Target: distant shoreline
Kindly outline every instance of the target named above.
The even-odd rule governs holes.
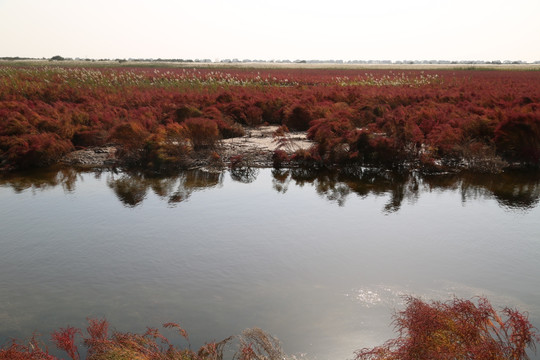
[[[128,67],[185,68],[248,69],[344,69],[358,70],[360,69],[411,70],[505,70],[528,71],[540,71],[540,63],[498,64],[478,63],[434,64],[412,63],[414,64],[380,63],[350,63],[318,62],[314,63],[292,62],[187,62],[165,61],[138,61],[130,60],[126,61],[110,60],[59,60],[37,59],[5,60],[0,60],[0,66],[54,66],[77,67]]]

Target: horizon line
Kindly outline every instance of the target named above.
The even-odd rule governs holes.
[[[513,60],[498,60],[456,60],[434,59],[429,60],[425,59],[420,60],[418,59],[413,60],[409,59],[399,60],[375,59],[364,60],[360,59],[351,60],[335,59],[297,59],[293,60],[287,59],[247,59],[229,58],[221,59],[217,58],[213,60],[206,58],[107,58],[73,57],[65,57],[58,55],[50,57],[36,57],[6,56],[0,57],[0,60],[32,60],[65,61],[88,61],[92,62],[99,61],[130,62],[163,62],[186,63],[299,63],[322,64],[373,64],[377,65],[392,64],[396,65],[417,64],[451,65],[455,64],[460,65],[479,64],[495,65],[524,64],[540,64],[540,60],[533,61]]]

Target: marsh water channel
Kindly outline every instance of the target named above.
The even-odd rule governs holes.
[[[436,175],[402,174],[361,168],[341,173],[324,173],[300,170],[245,169],[241,171],[212,173],[200,171],[182,172],[167,178],[107,170],[85,171],[63,168],[0,177],[0,342],[15,337],[23,339],[38,331],[46,341],[51,331],[68,325],[85,328],[87,317],[107,318],[118,331],[144,332],[146,326],[159,327],[166,322],[176,321],[189,332],[192,348],[239,333],[245,328],[259,327],[280,339],[286,353],[311,359],[351,359],[356,349],[378,345],[395,335],[390,324],[392,312],[403,308],[403,295],[409,294],[437,300],[484,295],[497,307],[507,306],[528,312],[532,324],[540,328],[540,175],[527,173],[505,173],[497,175]],[[173,333],[163,331],[181,346],[183,340]]]

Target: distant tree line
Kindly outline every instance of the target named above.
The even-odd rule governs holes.
[[[493,60],[491,61],[481,60],[398,60],[394,61],[390,60],[351,60],[329,59],[309,59],[311,60],[301,59],[292,60],[286,59],[273,59],[269,60],[255,59],[240,59],[236,58],[230,59],[211,60],[206,58],[202,59],[186,59],[180,58],[176,59],[148,58],[117,58],[113,59],[105,58],[96,59],[88,58],[73,58],[56,55],[50,58],[12,57],[0,57],[0,60],[10,61],[25,60],[34,60],[67,61],[71,60],[82,61],[115,61],[121,63],[128,62],[162,62],[185,63],[286,63],[333,64],[393,64],[397,65],[410,64],[425,64],[448,65],[480,65],[485,64],[489,65],[528,64],[540,64],[540,60],[531,62],[519,60]]]

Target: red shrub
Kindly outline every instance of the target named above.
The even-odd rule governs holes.
[[[285,112],[285,118],[282,124],[286,125],[290,129],[294,130],[303,131],[309,129],[310,123],[313,119],[313,115],[309,109],[306,105],[297,104]]]
[[[247,107],[245,111],[245,116],[246,122],[248,126],[257,126],[262,124],[263,122],[263,111],[259,107],[252,105]]]
[[[202,112],[197,108],[193,106],[189,105],[184,105],[174,110],[174,121],[180,123],[184,122],[186,119],[194,117],[198,117],[202,116]]]
[[[495,141],[498,151],[511,160],[525,162],[536,165],[540,165],[540,111],[527,113],[512,113],[503,121],[499,124],[495,130]]]
[[[457,146],[461,144],[463,137],[461,129],[454,127],[447,123],[446,123],[435,126],[433,129],[427,136],[428,144],[436,148],[441,155],[451,155],[455,150]]]
[[[315,142],[317,151],[321,158],[330,163],[337,162],[345,159],[351,148],[351,144],[353,129],[351,122],[347,119],[342,117],[332,116],[333,117],[317,119],[311,122],[311,126],[308,131],[307,137]]]
[[[124,149],[127,153],[131,153],[137,150],[142,148],[145,140],[149,135],[149,133],[144,127],[137,123],[133,122],[127,122],[129,123],[124,123],[117,126],[111,131],[110,140],[117,142],[122,145]]]
[[[189,342],[189,337],[187,331],[181,327],[178,323],[171,322],[163,324],[163,327],[167,328],[171,328],[176,329],[181,336]]]
[[[203,117],[215,121],[218,127],[219,133],[222,138],[227,138],[240,137],[246,134],[245,133],[244,129],[240,124],[235,122],[230,118],[224,117],[220,110],[215,106],[210,106],[205,108],[203,112]]]
[[[282,120],[284,117],[283,112],[284,114],[285,103],[284,99],[280,98],[267,98],[265,97],[263,101],[262,100],[258,106],[262,111],[262,120],[270,124],[281,124]],[[264,95],[270,96],[268,93]]]
[[[62,328],[52,333],[51,338],[55,345],[60,349],[64,351],[69,355],[71,359],[75,360],[79,360],[80,356],[77,347],[75,343],[75,335],[82,335],[81,331],[73,327],[68,327],[66,328]]]
[[[62,156],[74,148],[71,142],[67,140],[60,139],[58,135],[50,133],[44,133],[42,134],[36,134],[22,135],[18,137],[0,137],[0,158],[3,156],[9,164],[13,164],[18,168],[26,168],[44,166],[50,165],[56,161]]]
[[[34,127],[28,122],[24,115],[16,113],[3,114],[5,115],[0,114],[2,120],[0,123],[0,136],[17,136],[31,133],[36,131]]]
[[[272,157],[273,163],[273,167],[277,169],[281,168],[283,164],[284,163],[289,161],[289,155],[284,150],[276,149],[273,154]]]
[[[188,135],[192,142],[195,149],[206,147],[213,147],[218,139],[219,135],[218,127],[215,121],[205,118],[188,118],[184,123],[188,131]]]
[[[58,360],[55,356],[49,355],[47,349],[42,349],[42,344],[39,343],[36,336],[33,336],[28,342],[28,344],[21,344],[15,340],[12,340],[10,344],[1,348],[0,349],[0,360]]]
[[[536,341],[540,341],[538,335],[526,317],[517,311],[506,308],[502,311],[507,320],[502,319],[485,298],[479,298],[476,304],[472,301],[455,298],[447,302],[441,302],[435,301],[429,304],[417,298],[407,296],[406,301],[407,305],[406,309],[397,313],[394,318],[394,324],[399,334],[398,338],[387,341],[384,345],[370,349],[362,349],[356,353],[356,360],[424,360],[474,359],[483,360],[506,359],[511,360],[528,359],[526,352],[527,347],[534,348]]]
[[[509,160],[539,167],[540,72],[526,71],[414,71],[334,69],[268,69],[255,71],[251,69],[230,69],[217,71],[213,69],[137,69],[15,68],[3,67],[9,81],[0,83],[0,166],[13,168],[20,159],[29,159],[24,166],[33,166],[32,161],[47,162],[55,156],[26,156],[30,135],[53,134],[55,142],[71,140],[77,146],[99,145],[110,139],[123,145],[125,153],[136,159],[152,134],[156,139],[161,137],[162,126],[195,118],[214,122],[220,132],[217,136],[213,124],[191,124],[194,147],[211,147],[218,135],[225,138],[244,135],[242,125],[257,126],[264,123],[285,125],[292,130],[308,130],[313,119],[337,119],[351,124],[352,129],[345,135],[336,130],[319,128],[327,137],[318,136],[318,156],[324,162],[330,163],[341,157],[379,163],[418,163],[426,146],[438,150],[429,153],[432,160],[459,160],[461,147],[471,142],[489,146],[495,141],[498,154]],[[56,153],[50,145],[43,151]],[[355,140],[358,131],[365,133]]]
[[[28,100],[24,99],[23,101],[0,101],[0,119],[3,121],[0,121],[0,135],[4,132],[4,126],[8,125],[11,118],[16,119],[21,122],[26,123],[30,126],[35,127],[41,120],[40,115],[29,107]]]
[[[93,130],[87,130],[77,131],[73,134],[72,141],[73,145],[79,147],[99,146],[104,145],[109,137],[108,131],[97,129]]]
[[[186,159],[191,150],[189,135],[189,131],[185,124],[171,123],[164,127],[162,126],[146,139],[144,159],[146,166],[155,170],[163,170],[169,168],[181,167],[186,164]]]
[[[109,323],[104,319],[102,320],[87,318],[89,324],[86,330],[89,336],[84,339],[84,344],[88,350],[88,358],[92,358],[93,354],[99,354],[103,349],[107,347],[110,341],[109,338]]]
[[[244,125],[248,125],[247,114],[247,106],[244,101],[239,100],[235,100],[229,103],[228,103],[220,108],[223,114],[230,118],[236,122]]]
[[[396,146],[394,139],[384,136],[374,135],[369,138],[368,144],[369,143],[368,151],[363,155],[367,163],[376,164],[382,164],[388,166],[394,166],[401,163],[403,159],[403,155],[399,147]]]
[[[290,157],[291,161],[296,162],[302,166],[309,166],[319,164],[323,161],[322,160],[316,149],[300,149],[294,152],[294,154]]]

